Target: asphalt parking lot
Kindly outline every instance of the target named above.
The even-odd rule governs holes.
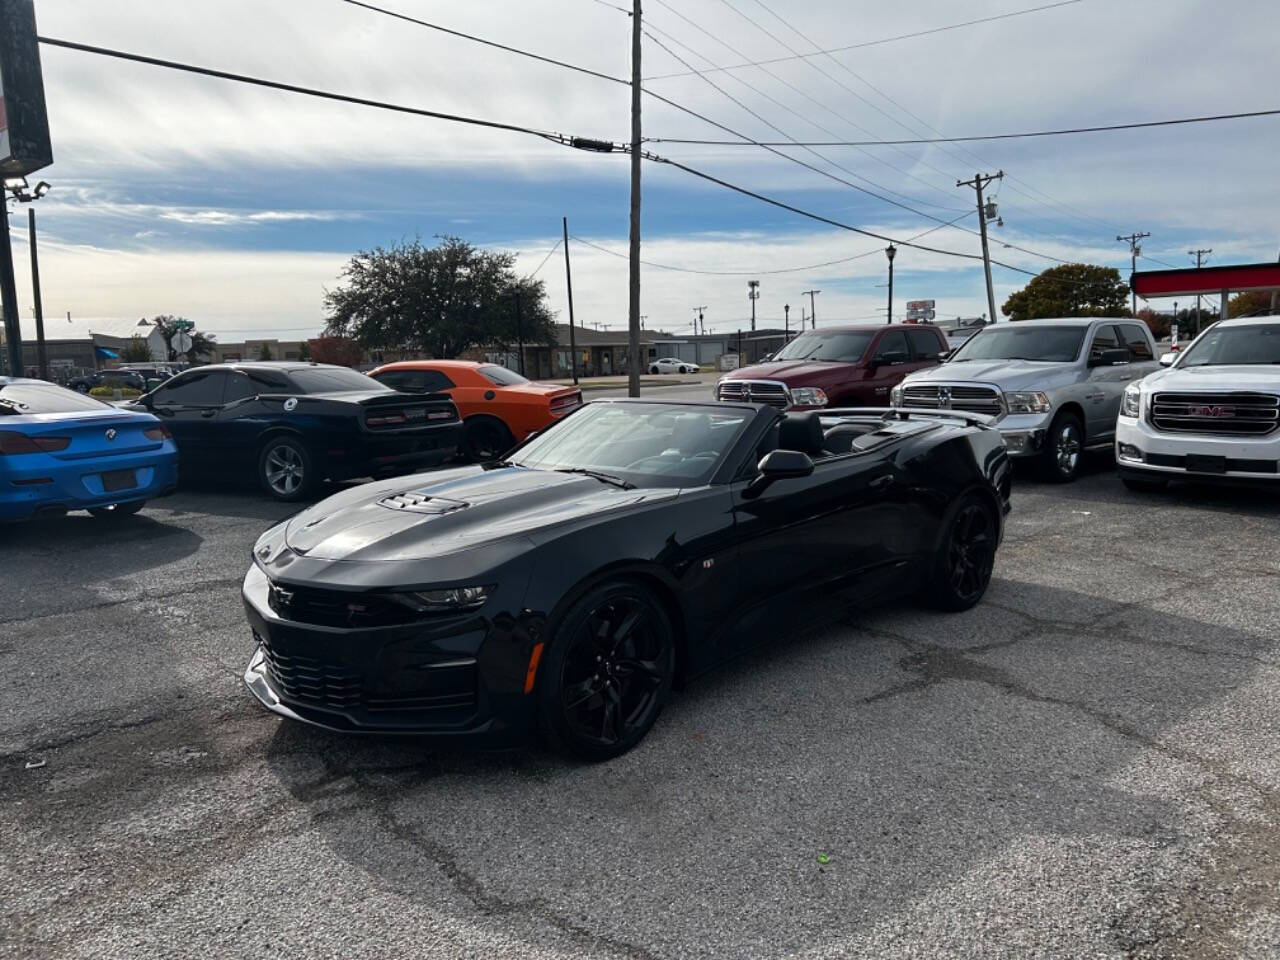
[[[244,491],[186,490],[112,530],[85,516],[0,530],[0,955],[18,957],[1097,957],[1272,957],[1280,953],[1280,555],[1275,548],[1280,497],[1188,487],[1161,495],[1130,494],[1101,459],[1080,483],[1061,489],[1021,478],[989,597],[970,613],[947,617],[896,603],[778,643],[684,690],[638,749],[612,763],[588,767],[537,751],[487,755],[441,754],[420,744],[336,737],[282,721],[258,708],[239,681],[251,650],[237,591],[254,537],[290,509]]]

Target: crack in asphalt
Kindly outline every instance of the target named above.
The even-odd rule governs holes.
[[[41,620],[91,612],[134,603],[154,602],[206,592],[213,589],[225,589],[229,587],[238,586],[243,582],[243,577],[230,577],[202,581],[189,587],[168,590],[163,593],[145,593],[129,597],[103,601],[78,607],[70,607],[50,612],[41,612],[15,618],[0,618],[0,626],[29,623]]]

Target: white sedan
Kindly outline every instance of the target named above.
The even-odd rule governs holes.
[[[664,358],[650,362],[649,374],[664,374],[673,373],[684,374],[701,372],[698,364],[674,358]]]

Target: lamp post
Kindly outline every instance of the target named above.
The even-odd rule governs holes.
[[[789,339],[789,304],[784,304],[784,342]]]
[[[885,250],[888,261],[889,270],[888,279],[888,304],[887,323],[892,325],[893,283],[893,266],[897,250],[895,246],[891,243]]]
[[[749,290],[748,295],[751,305],[751,329],[753,333],[756,328],[755,303],[759,296],[759,290],[760,282],[757,280],[748,280],[748,286]]]

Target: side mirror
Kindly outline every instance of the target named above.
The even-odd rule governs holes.
[[[778,449],[767,454],[758,464],[759,475],[750,482],[743,492],[744,498],[751,499],[759,496],[773,483],[779,480],[801,478],[810,476],[814,469],[813,461],[809,456],[801,451]]]
[[[1170,352],[1161,356],[1158,361],[1161,366],[1168,367],[1172,365],[1177,358],[1177,354]]]
[[[936,355],[936,359],[940,362],[945,361],[950,358],[954,351],[954,349],[947,349],[939,351]]]
[[[1089,357],[1088,367],[1120,365],[1130,363],[1130,351],[1126,348],[1103,349],[1098,355]]]

